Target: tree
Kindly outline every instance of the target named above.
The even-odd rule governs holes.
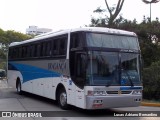
[[[114,21],[120,12],[124,3],[124,0],[118,0],[118,2],[116,8],[112,7],[110,8],[108,4],[107,0],[105,0],[106,5],[109,12],[110,17],[109,18],[108,23],[108,27],[112,27],[112,26],[114,22]]]
[[[11,30],[5,31],[1,30],[0,33],[4,33],[2,34],[0,34],[0,44],[1,48],[0,49],[2,52],[3,53],[6,51],[8,51],[8,47],[10,43],[14,42],[18,42],[28,39],[33,38],[31,36],[24,34],[22,34],[22,33]]]
[[[121,21],[122,20],[122,16],[121,15],[118,19],[117,17],[119,14],[121,10],[124,3],[124,0],[118,0],[118,2],[115,8],[115,6],[111,7],[109,7],[107,0],[105,0],[105,2],[107,9],[102,9],[99,7],[95,10],[92,12],[97,13],[103,15],[103,13],[107,11],[108,13],[109,11],[109,16],[105,15],[104,17],[101,17],[97,19],[97,18],[92,17],[91,21],[91,25],[89,26],[93,26],[106,27],[110,27],[114,28],[115,24],[117,24],[117,21]]]
[[[7,30],[9,31],[5,31],[5,37],[9,40],[3,42],[5,43],[3,44],[7,43],[5,44],[9,44],[13,42],[18,42],[28,39],[33,38],[29,35],[23,34],[22,33],[11,30]]]
[[[4,31],[1,29],[0,30],[0,63],[4,63],[6,60],[6,52],[8,51],[8,47],[10,43],[14,42],[18,42],[28,39],[32,38],[32,36],[31,36],[17,32],[12,30]],[[4,66],[0,64],[0,67]]]

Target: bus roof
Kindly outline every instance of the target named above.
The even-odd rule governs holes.
[[[82,27],[78,28],[70,29],[55,31],[57,32],[50,32],[33,37],[35,38],[30,39],[20,42],[14,42],[10,44],[10,48],[12,46],[20,45],[22,44],[31,42],[36,41],[43,39],[48,38],[55,36],[56,36],[69,33],[72,32],[84,31],[88,32],[86,31],[91,32],[101,32],[113,34],[126,35],[135,36],[136,38],[136,34],[133,32],[131,32],[123,30],[109,28],[95,27]]]

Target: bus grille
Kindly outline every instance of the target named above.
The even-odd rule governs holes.
[[[107,94],[118,94],[118,91],[107,91]]]
[[[121,94],[129,94],[133,91],[121,91]]]
[[[108,95],[109,94],[129,94],[133,91],[106,91]]]

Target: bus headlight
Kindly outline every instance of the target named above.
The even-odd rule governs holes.
[[[142,91],[140,90],[134,90],[132,94],[138,95],[142,94]]]
[[[106,95],[106,91],[88,91],[88,94],[86,95],[91,96],[105,96]]]

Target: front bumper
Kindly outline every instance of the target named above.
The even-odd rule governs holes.
[[[140,95],[109,95],[107,96],[86,96],[86,109],[105,109],[110,108],[125,107],[135,107],[140,105],[141,104],[142,96]],[[95,103],[95,101],[100,101],[99,103]]]

